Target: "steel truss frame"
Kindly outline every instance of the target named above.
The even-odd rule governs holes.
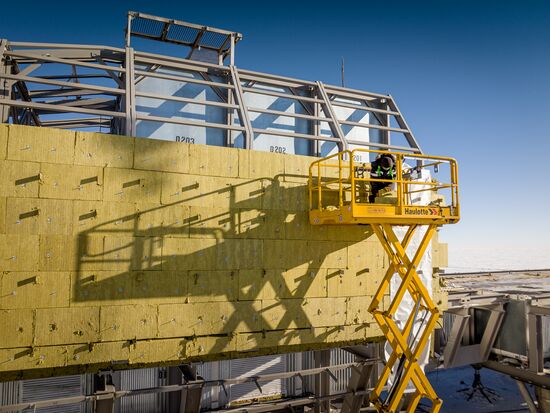
[[[441,409],[442,401],[436,394],[420,366],[417,362],[428,342],[428,339],[435,329],[440,313],[426,288],[420,279],[416,269],[420,262],[438,226],[433,224],[426,226],[426,231],[412,259],[407,254],[406,250],[419,225],[410,225],[402,241],[398,238],[390,224],[370,224],[389,258],[390,265],[374,297],[369,309],[385,335],[393,351],[385,364],[376,386],[371,394],[371,401],[379,412],[396,413],[408,385],[412,383],[416,389],[406,411],[410,413],[414,412],[421,399],[426,398],[432,402],[431,412],[436,413]],[[402,329],[398,326],[393,317],[407,291],[414,300],[415,307]],[[391,280],[396,272],[401,278],[401,283],[387,309],[383,308],[383,300],[389,289]],[[393,384],[388,393],[386,398],[382,400],[382,392],[392,372],[394,373]],[[421,326],[416,333],[412,330],[420,312],[424,313]]]
[[[131,37],[139,37],[188,47],[191,49],[188,55],[188,59],[197,50],[206,49],[217,53],[219,64],[223,64],[224,59],[229,56],[231,64],[234,64],[234,53],[236,43],[241,40],[243,36],[239,33],[167,18],[152,15],[129,10],[127,20],[125,47],[131,47]],[[140,27],[136,28],[136,22],[141,23]]]
[[[353,145],[420,153],[421,149],[392,96],[368,92],[241,69],[232,64],[222,65],[137,51],[130,47],[122,48],[92,45],[0,41],[0,78],[4,82],[0,93],[0,122],[40,126],[50,126],[70,129],[107,127],[106,132],[135,136],[137,121],[151,121],[226,130],[226,146],[234,146],[234,132],[242,132],[245,137],[245,148],[253,149],[255,137],[259,134],[304,139],[313,141],[311,155],[319,155],[319,142],[335,142],[341,151]],[[227,112],[226,123],[218,123],[137,113],[136,102],[137,97],[222,108]],[[220,101],[196,99],[138,91],[135,86],[145,78],[153,78],[191,83],[213,88]],[[309,133],[299,133],[283,130],[262,129],[252,125],[250,113],[256,113],[308,120]],[[301,106],[305,113],[293,113],[253,107],[246,103],[245,94],[256,94],[287,99]],[[382,130],[382,141],[368,143],[347,138],[343,131],[343,126]],[[337,107],[371,113],[373,121],[367,124],[338,118],[335,111]],[[398,146],[391,143],[391,133],[402,133],[409,146]],[[328,125],[332,135],[321,134],[321,125]],[[48,69],[48,75],[36,75],[37,71]],[[47,119],[50,114],[56,114],[55,119]],[[162,70],[176,71],[169,74]]]
[[[506,375],[514,379],[531,412],[540,412],[529,392],[525,389],[525,384],[531,384],[540,389],[550,390],[550,370],[545,367],[545,344],[543,339],[548,324],[542,321],[546,317],[550,317],[550,295],[544,284],[540,284],[540,290],[536,291],[518,288],[522,283],[522,276],[527,274],[548,275],[549,270],[521,270],[517,271],[499,271],[456,274],[445,274],[444,279],[449,277],[453,287],[448,288],[449,306],[448,313],[453,314],[452,323],[443,357],[445,368],[471,364],[478,364]],[[517,324],[506,325],[504,321],[506,316],[504,309],[507,304],[514,302],[525,302],[524,313],[525,329],[518,331],[514,328]],[[505,336],[509,337],[519,333],[524,335],[526,349],[518,353],[499,349],[497,338]],[[493,284],[478,288],[470,281],[464,282],[460,279],[470,280],[474,277],[482,279],[487,276],[492,276]],[[506,285],[508,278],[504,278],[504,287],[499,288],[499,274],[506,277],[517,274],[517,285]],[[473,316],[475,311],[481,311],[489,314],[485,322],[478,323],[478,318]],[[476,331],[478,336],[478,344],[473,338]]]
[[[200,393],[205,386],[221,386],[225,391],[225,386],[246,383],[255,383],[257,387],[261,389],[260,382],[268,382],[279,379],[287,379],[293,377],[301,379],[306,376],[315,376],[326,374],[335,380],[334,372],[350,368],[360,371],[364,369],[370,373],[373,366],[378,363],[378,359],[366,359],[360,361],[289,372],[250,376],[244,376],[233,378],[207,381],[203,380],[193,380],[182,384],[161,386],[152,388],[133,390],[116,390],[113,385],[107,385],[105,389],[90,395],[75,396],[0,406],[0,413],[7,413],[17,410],[42,408],[56,406],[62,406],[85,402],[93,402],[96,406],[96,412],[112,412],[115,400],[125,397],[129,397],[147,394],[182,392],[182,403],[191,400],[186,393],[198,391],[198,399],[200,403]],[[317,405],[330,400],[363,397],[367,396],[371,389],[363,387],[357,387],[346,392],[330,395],[314,396],[285,400],[279,402],[233,409],[229,411],[249,412],[266,412],[292,409],[293,407]],[[181,412],[198,412],[199,408],[196,404],[197,398],[193,397],[191,402],[194,406],[184,405],[180,406]]]
[[[502,303],[495,303],[495,304],[483,306],[478,306],[470,308],[465,307],[458,309],[451,309],[447,311],[455,316],[450,336],[445,347],[443,358],[445,368],[449,368],[471,364],[481,363],[487,361],[492,350],[505,314]],[[471,332],[475,331],[474,318],[474,310],[487,312],[489,314],[486,328],[483,332],[481,340],[479,344],[470,344]]]

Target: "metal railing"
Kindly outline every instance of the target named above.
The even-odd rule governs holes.
[[[449,205],[442,205],[444,198],[436,202],[430,201],[423,206],[435,205],[451,207],[452,215],[459,217],[458,180],[457,161],[453,158],[415,154],[409,154],[359,148],[351,151],[347,150],[335,154],[312,162],[309,172],[309,204],[310,210],[324,210],[333,208],[341,208],[347,205],[353,206],[363,204],[372,204],[374,195],[371,185],[375,183],[386,183],[394,192],[388,201],[397,207],[398,214],[402,213],[403,208],[421,205],[413,197],[425,193],[438,193],[446,190],[449,196]],[[395,160],[395,176],[391,179],[380,178],[371,176],[371,163],[360,161],[365,156],[373,160],[377,155],[392,155]],[[433,179],[434,175],[447,172],[444,181]],[[439,171],[442,167],[447,167],[447,171]],[[425,175],[423,171],[430,171],[430,175]],[[429,176],[430,180],[424,177]]]
[[[240,69],[233,65],[222,65],[137,51],[130,47],[122,48],[92,45],[37,43],[0,40],[0,78],[4,87],[0,90],[0,122],[5,123],[60,127],[69,129],[86,128],[100,129],[110,133],[136,136],[136,123],[146,121],[225,130],[225,146],[235,146],[235,132],[244,134],[244,148],[253,148],[255,138],[259,135],[279,136],[313,141],[311,154],[320,155],[320,142],[334,142],[341,151],[352,145],[421,153],[420,147],[391,95],[385,95],[290,78]],[[159,116],[141,112],[136,109],[136,100],[141,98],[218,108],[225,111],[225,122],[215,122],[177,117]],[[213,90],[219,100],[185,97],[140,90],[136,86],[145,79],[154,79],[198,85]],[[300,119],[307,123],[307,132],[257,127],[251,119],[251,113],[274,116],[284,119]],[[252,94],[289,100],[300,107],[302,114],[252,106],[247,101]],[[357,128],[379,131],[380,137],[376,142],[351,139],[345,131]],[[343,120],[337,116],[337,110],[352,110],[356,113],[371,115],[368,122],[358,122],[349,118]],[[391,143],[392,133],[402,134],[409,146],[399,146]],[[323,133],[323,126],[330,134]]]

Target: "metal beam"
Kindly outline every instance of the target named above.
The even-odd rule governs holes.
[[[247,107],[249,112],[253,112],[266,114],[279,116],[286,117],[290,117],[310,120],[314,120],[326,122],[330,122],[332,120],[328,118],[316,116],[297,113],[288,112],[251,107]]]
[[[150,65],[144,70],[147,72],[154,72],[161,67],[161,66],[157,64],[152,64],[154,65]],[[135,82],[134,82],[136,85],[142,81],[147,77],[143,75],[141,75],[135,77]],[[134,51],[134,55],[135,57],[135,53]]]
[[[524,382],[517,380],[515,380],[515,381],[522,396],[526,403],[530,413],[541,413],[540,411],[535,404],[535,403]]]
[[[399,115],[399,112],[388,110],[376,108],[374,108],[367,106],[363,106],[347,103],[332,100],[332,105],[336,107],[340,107],[352,109],[357,110],[365,111],[382,114],[393,115]]]
[[[314,115],[314,111],[312,107],[315,104],[309,105],[307,105],[306,102],[299,100],[298,101],[298,102],[305,111],[310,115]],[[288,87],[288,89],[293,95],[300,96],[295,87]],[[314,91],[313,87],[312,89],[311,87],[311,92]]]
[[[166,123],[180,124],[182,125],[197,126],[210,128],[235,130],[242,131],[247,131],[244,127],[233,125],[219,124],[221,123],[204,122],[189,120],[172,118],[168,118],[156,116],[148,115],[138,114],[136,118],[138,120],[145,120]],[[125,113],[120,113],[123,118]]]
[[[185,98],[177,96],[172,96],[162,95],[154,93],[140,91],[136,91],[136,96],[145,97],[156,99],[186,103],[199,105],[212,106],[231,109],[239,109],[239,105],[220,102],[202,100],[198,99]]]
[[[550,375],[544,374],[538,374],[529,370],[520,367],[516,367],[497,361],[491,360],[487,361],[483,363],[484,368],[485,367],[507,375],[515,379],[528,383],[543,387],[550,390]]]
[[[79,97],[102,94],[95,91],[84,89],[75,88],[47,89],[36,89],[28,91],[28,94],[31,99],[38,98],[66,97],[74,96]],[[78,83],[74,83],[72,84],[78,85]]]
[[[363,123],[350,121],[341,120],[340,123],[341,124],[357,127],[361,127],[371,129],[375,129],[385,131],[390,131],[402,133],[408,133],[409,131],[405,129],[396,128],[379,125]]]
[[[227,102],[227,95],[230,93],[224,93],[221,89],[216,86],[211,86],[212,89],[222,102]],[[205,80],[214,83],[218,83],[212,81],[208,73],[204,72],[199,72],[199,75]]]
[[[43,101],[35,102],[40,103],[55,105],[61,105],[75,107],[90,107],[96,109],[100,109],[104,110],[113,109],[114,111],[116,104],[116,99],[110,98],[97,97],[97,98],[70,99]]]
[[[44,48],[67,49],[71,49],[75,50],[78,49],[90,51],[108,51],[115,52],[124,53],[124,49],[111,46],[99,45],[68,44],[51,43],[37,42],[18,42],[10,41],[9,46],[13,48],[15,47],[28,48],[34,47],[37,48]]]
[[[196,60],[179,59],[166,56],[149,53],[139,52],[136,51],[134,55],[137,63],[143,63],[151,65],[157,65],[160,67],[164,67],[174,69],[179,69],[199,72],[200,71],[207,72],[214,69],[215,70],[229,72],[229,68],[224,66],[215,65]]]
[[[134,68],[133,49],[130,47],[126,47],[125,69],[126,68],[124,79],[125,89],[124,106],[125,104],[125,134],[128,136],[135,136],[136,123],[135,98],[135,73]]]
[[[3,39],[0,42],[0,74],[8,74],[11,69],[6,60],[4,56],[7,46],[7,40]],[[8,82],[1,82],[2,84],[0,91],[0,101],[6,100],[11,98],[11,87],[8,86]],[[2,104],[0,107],[0,123],[8,123],[9,117],[10,107]]]
[[[247,92],[251,93],[264,95],[285,98],[290,99],[307,102],[317,103],[321,104],[325,102],[320,99],[302,96],[273,91],[269,90],[261,89],[250,87],[242,87],[243,92]]]
[[[120,88],[124,88],[124,83],[121,78],[116,75],[113,70],[106,70],[107,74],[115,81]],[[99,63],[107,67],[101,57],[97,56],[96,59]]]
[[[72,129],[93,127],[95,128],[100,127],[104,127],[108,130],[110,126],[110,118],[105,118],[98,117],[94,118],[80,118],[57,120],[42,120],[41,122],[42,126],[47,127],[53,127],[63,129]]]
[[[75,113],[90,114],[106,116],[113,117],[117,117],[124,118],[126,113],[122,112],[112,111],[107,111],[95,109],[89,109],[85,108],[61,105],[47,104],[27,101],[13,100],[5,100],[4,103],[15,107],[19,107],[35,109],[40,109],[48,111],[62,112],[69,113]],[[165,121],[163,117],[163,121]]]
[[[253,145],[254,137],[254,130],[251,123],[248,113],[246,104],[244,98],[243,88],[242,88],[240,79],[239,74],[236,67],[232,65],[230,67],[235,99],[239,107],[239,118],[244,128],[245,134],[245,145],[244,145],[246,149],[252,149]]]
[[[544,370],[544,359],[543,338],[542,323],[541,316],[536,314],[529,313],[527,314],[528,328],[528,351],[529,369],[536,373],[542,373]]]
[[[120,89],[95,85],[91,85],[80,83],[76,84],[73,82],[66,82],[52,79],[48,79],[12,74],[0,74],[0,78],[2,78],[31,83],[44,84],[57,86],[66,87],[73,89],[77,84],[78,88],[96,91],[99,94],[109,94],[122,95],[126,92],[122,89]]]
[[[322,99],[321,104],[324,112],[327,117],[331,118],[331,122],[329,122],[329,126],[334,136],[339,139],[339,151],[348,150],[348,144],[342,129],[341,130],[340,122],[335,113],[332,107],[327,93],[322,82],[318,81],[317,84],[317,88]]]
[[[197,84],[210,86],[228,89],[233,89],[233,85],[225,84],[227,83],[209,81],[196,79],[188,77],[171,75],[154,72],[149,72],[141,70],[135,70],[135,74],[144,76],[168,80],[172,80],[181,82]]]
[[[6,54],[7,56],[24,58],[36,60],[38,62],[44,62],[57,63],[90,68],[101,70],[114,71],[124,73],[125,69],[119,66],[112,66],[101,64],[95,64],[81,61],[74,59],[61,58],[57,58],[52,56],[42,55],[36,55],[32,53],[28,53],[20,51],[7,51]],[[95,60],[95,57],[91,57]]]

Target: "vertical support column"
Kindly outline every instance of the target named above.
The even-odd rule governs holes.
[[[127,20],[127,27],[125,41],[125,47],[128,48],[130,47],[131,37],[131,26],[133,17],[131,13],[128,13]]]
[[[330,379],[327,372],[323,372],[315,376],[315,397],[321,397],[330,395]],[[314,352],[314,360],[315,368],[324,367],[330,366],[330,350],[319,350]],[[315,408],[315,413],[330,413],[330,401],[325,401],[317,404]]]
[[[0,73],[8,74],[10,70],[9,64],[8,66],[4,53],[7,47],[7,40],[3,38],[0,42]],[[11,89],[11,83],[6,79],[2,79],[0,87],[0,101],[3,99],[10,99]],[[0,105],[0,123],[7,123],[9,119],[9,113],[10,107],[6,105]]]
[[[181,385],[183,382],[183,377],[180,369],[177,366],[167,367],[167,385]],[[168,413],[179,413],[180,409],[180,405],[181,397],[180,392],[171,392],[167,394],[168,404]]]
[[[229,63],[230,67],[234,65],[235,39],[234,33],[230,35]],[[233,140],[233,130],[227,128],[226,133],[226,139],[225,146],[232,147],[234,143]],[[226,112],[226,122],[229,127],[233,124],[234,118],[233,114],[234,109],[228,108]],[[232,105],[234,101],[233,95],[230,90],[228,90],[227,103]],[[219,56],[219,65],[223,65],[223,56],[221,53]],[[231,80],[233,77],[232,72],[229,73]]]
[[[235,54],[235,35],[233,34],[231,34],[230,45],[230,66],[234,66],[235,62],[234,56]]]
[[[200,378],[197,375],[196,367],[190,364],[186,364],[179,367],[183,375],[184,383],[188,385],[181,392],[180,408],[179,413],[199,413],[200,409],[202,394],[202,390],[205,382]]]
[[[225,146],[229,147],[233,147],[234,144],[233,139],[233,135],[234,131],[230,129],[226,129]],[[226,122],[227,126],[232,126],[234,122],[234,108],[227,108],[226,113]],[[227,103],[231,105],[234,103],[233,93],[231,93],[231,90],[228,90],[227,97]],[[229,72],[228,80],[231,85],[231,78],[232,80],[231,72]],[[220,63],[223,64],[223,61]]]
[[[321,140],[314,140],[312,147],[312,156],[321,157]],[[318,137],[321,135],[320,130],[320,120],[312,120],[312,129],[311,134]],[[313,105],[313,114],[315,117],[319,117],[320,109],[318,102],[313,102],[312,107]],[[313,99],[318,97],[314,90],[312,94]]]
[[[347,386],[347,391],[356,392],[361,392],[367,390],[374,364],[368,364],[361,367],[353,367]],[[359,413],[367,397],[367,393],[360,394],[349,394],[345,396],[342,404],[341,413]],[[355,361],[364,361],[365,358],[356,354]],[[370,354],[371,350],[365,347],[365,352]]]
[[[95,404],[94,413],[115,413],[115,393],[116,389],[111,375],[109,373],[104,375],[95,375],[94,384],[95,390],[96,388],[95,394],[97,398]]]
[[[540,316],[529,312],[528,315],[528,353],[529,369],[534,372],[538,373],[542,373],[544,369],[543,348],[542,321]]]
[[[383,132],[383,138],[384,142],[383,143],[387,145],[391,145],[391,137],[390,132],[391,131],[387,130]],[[390,114],[386,114],[383,118],[384,122],[384,126],[389,127],[391,126],[391,116]],[[384,108],[389,111],[390,110],[391,110],[387,100],[386,99],[383,103],[385,104]]]
[[[125,134],[128,136],[136,136],[136,118],[135,95],[135,85],[134,62],[134,50],[130,47],[126,47],[125,52],[125,112],[126,116],[125,121]]]
[[[371,357],[381,361],[375,365],[373,369],[373,373],[371,377],[371,381],[369,384],[370,387],[374,387],[384,365],[383,362],[384,354],[385,342],[379,342],[373,344],[374,348]]]

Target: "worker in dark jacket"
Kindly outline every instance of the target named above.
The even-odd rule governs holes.
[[[372,163],[370,177],[374,179],[380,179],[391,180],[396,179],[395,158],[392,154],[379,154]],[[392,182],[385,182],[371,181],[371,194],[369,197],[369,202],[373,204],[379,191],[392,185]]]

